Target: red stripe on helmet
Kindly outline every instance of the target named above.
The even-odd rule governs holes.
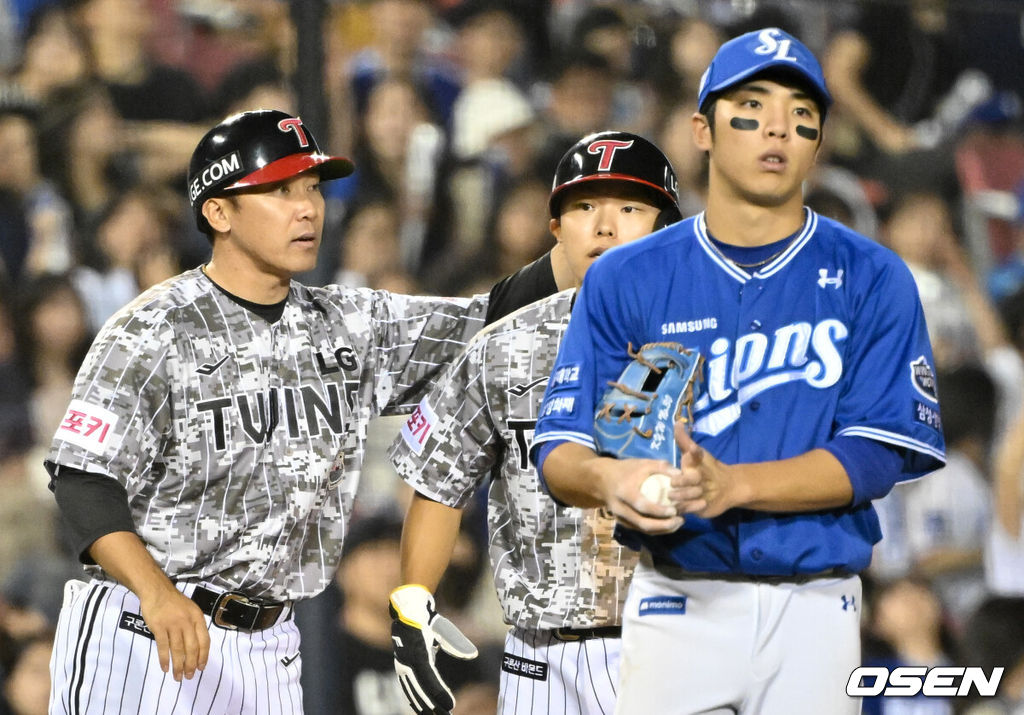
[[[340,178],[350,175],[354,169],[353,163],[346,158],[314,153],[308,154],[293,154],[277,160],[249,174],[223,189],[228,190],[260,185],[284,180],[313,169],[318,169],[321,177],[326,180]]]
[[[577,178],[564,183],[554,189],[551,195],[552,198],[565,189],[574,186],[590,181],[597,180],[617,180],[644,185],[654,189],[670,200],[673,205],[678,205],[678,199],[661,186],[629,174],[602,173],[588,175]]]

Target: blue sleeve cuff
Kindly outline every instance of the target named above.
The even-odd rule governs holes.
[[[837,458],[843,466],[850,480],[853,491],[853,505],[858,506],[885,496],[899,480],[903,471],[904,455],[899,448],[869,438],[852,436],[839,436],[828,443],[823,447]]]
[[[531,449],[530,457],[535,466],[539,482],[544,491],[560,506],[568,506],[553,496],[547,484],[543,472],[543,466],[544,462],[553,449],[568,441],[566,440],[553,440],[535,444]]]

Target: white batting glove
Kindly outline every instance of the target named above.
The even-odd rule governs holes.
[[[432,594],[423,586],[412,584],[398,587],[391,593],[389,608],[392,618],[392,637],[395,669],[405,696],[417,714],[446,715],[454,708],[455,700],[450,689],[442,679],[436,667],[436,653],[439,647],[450,655],[463,660],[474,659],[478,654],[477,648],[451,621],[437,613]]]

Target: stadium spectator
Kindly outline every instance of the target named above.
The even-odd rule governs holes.
[[[0,190],[8,191],[20,206],[26,231],[24,238],[27,243],[18,247],[12,241],[4,248],[2,261],[6,264],[6,271],[16,279],[20,276],[30,277],[45,272],[62,272],[71,269],[74,257],[74,230],[70,207],[51,182],[43,176],[39,159],[38,106],[12,88],[6,92],[0,91],[0,172]],[[9,260],[14,255],[21,257],[17,262]]]

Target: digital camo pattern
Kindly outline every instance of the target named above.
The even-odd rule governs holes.
[[[621,623],[622,606],[637,555],[612,540],[614,521],[599,510],[558,506],[542,486],[527,456],[544,389],[569,317],[574,291],[565,291],[526,307],[480,333],[420,405],[419,430],[406,428],[393,445],[390,456],[403,479],[424,495],[452,507],[465,508],[475,491],[491,479],[488,507],[489,550],[498,596],[508,624],[531,628],[588,627]]]
[[[114,477],[127,489],[138,532],[161,567],[174,579],[199,579],[269,601],[315,596],[333,579],[358,484],[368,421],[375,415],[407,412],[417,403],[442,365],[449,364],[483,323],[487,296],[459,300],[420,298],[335,286],[312,288],[293,283],[282,318],[272,325],[236,304],[196,268],[149,290],[111,319],[97,337],[76,380],[71,408],[56,434],[48,458],[54,463]]]

